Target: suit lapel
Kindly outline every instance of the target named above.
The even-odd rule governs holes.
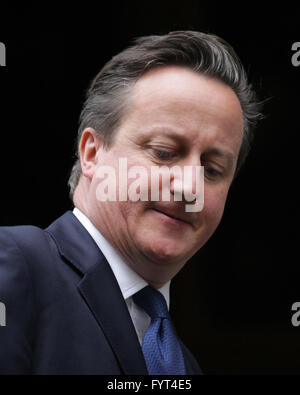
[[[92,238],[72,212],[68,211],[51,225],[46,230],[54,239],[61,254],[73,265],[76,270],[81,272],[83,276],[77,287],[84,300],[106,337],[125,375],[132,375],[138,374],[142,375],[147,374],[147,370],[141,348],[130,316],[125,302],[118,284],[110,267],[105,258]]]
[[[147,374],[147,371],[141,348],[131,319],[129,315],[127,307],[117,283],[110,269],[107,265],[97,265],[89,272],[84,277],[78,286],[80,292],[97,320],[113,350],[125,374],[129,375],[140,374],[140,375]]]

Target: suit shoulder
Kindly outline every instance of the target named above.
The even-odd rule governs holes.
[[[3,270],[16,270],[17,267],[21,272],[27,271],[26,258],[26,249],[31,245],[34,249],[36,245],[33,235],[34,234],[41,231],[41,229],[28,225],[24,226],[0,227],[0,271],[3,275]]]
[[[44,231],[40,228],[36,226],[30,225],[19,225],[17,226],[0,226],[0,240],[3,241],[7,240],[8,242],[11,241],[17,240],[28,237],[28,233],[32,234],[36,234]]]
[[[29,225],[22,226],[0,227],[0,265],[8,264],[18,266],[21,264],[28,267],[37,266],[36,269],[40,267],[51,250],[51,236],[44,230],[35,226]],[[36,265],[37,261],[40,265]]]
[[[19,226],[10,226],[0,227],[0,247],[9,246],[13,246],[21,248],[26,248],[30,247],[34,248],[38,248],[40,247],[38,243],[47,239],[48,237],[47,233],[42,229],[36,226],[30,225],[21,225]]]

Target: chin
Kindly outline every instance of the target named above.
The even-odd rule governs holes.
[[[184,255],[185,257],[184,251],[180,243],[176,242],[172,240],[168,240],[160,239],[161,240],[156,240],[151,243],[144,249],[145,255],[149,257],[151,260],[160,264],[177,264],[184,261]]]

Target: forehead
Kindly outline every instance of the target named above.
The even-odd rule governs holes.
[[[167,66],[152,70],[143,75],[136,83],[130,95],[130,108],[125,118],[134,128],[136,134],[144,130],[153,131],[161,128],[170,132],[175,131],[177,135],[189,135],[193,138],[208,135],[212,138],[226,139],[230,138],[241,139],[243,127],[242,111],[239,100],[231,88],[220,81],[178,66]]]

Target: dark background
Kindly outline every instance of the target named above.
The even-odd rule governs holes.
[[[7,67],[0,67],[0,153],[1,187],[0,225],[33,224],[44,228],[72,206],[68,196],[67,182],[74,156],[74,146],[79,114],[88,84],[104,63],[130,43],[132,38],[143,35],[167,33],[171,30],[198,30],[219,35],[230,43],[238,53],[261,99],[269,98],[264,109],[266,117],[257,128],[253,149],[246,164],[231,189],[222,223],[210,240],[173,281],[171,291],[172,304],[171,309],[180,335],[196,356],[204,372],[210,374],[300,374],[300,327],[293,327],[291,305],[300,300],[300,273],[298,253],[299,125],[300,67],[294,67],[291,62],[291,45],[300,39],[300,14],[295,3],[277,3],[267,8],[244,2],[237,7],[209,1],[139,1],[89,2],[67,7],[33,6],[0,6],[0,42],[5,43],[7,51]]]

